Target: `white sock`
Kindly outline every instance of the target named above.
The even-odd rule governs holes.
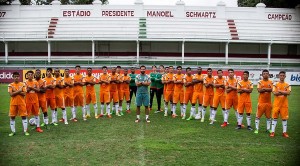
[[[200,114],[203,108],[202,106],[198,106],[198,114]]]
[[[62,112],[64,121],[67,121],[67,118],[66,109],[63,109]]]
[[[275,130],[277,123],[277,119],[273,119],[272,122],[272,130],[271,128],[272,132],[275,132]]]
[[[184,104],[183,107],[183,113],[185,117],[186,114],[186,104]]]
[[[86,111],[84,105],[82,108],[82,115],[84,119],[86,115]]]
[[[271,123],[271,119],[267,119],[266,122],[267,126],[267,130],[270,130]]]
[[[48,117],[44,117],[44,122],[47,126],[49,123]]]
[[[224,118],[224,122],[228,122],[228,110],[224,110],[223,112]]]
[[[149,117],[149,115],[146,115],[146,119],[150,118]]]
[[[205,109],[203,106],[201,119],[204,119],[206,111],[206,107]]]
[[[88,105],[85,106],[86,112],[86,114],[90,116],[90,106]]]
[[[101,104],[101,107],[100,114],[103,114],[104,106],[104,104]]]
[[[175,116],[176,113],[176,105],[178,104],[172,104],[172,111]]]
[[[98,109],[97,104],[98,103],[94,104],[94,109],[95,115],[98,115]]]
[[[183,112],[183,104],[180,104],[180,105],[181,114],[185,114]]]
[[[239,115],[239,114],[236,110],[235,113],[237,121],[238,123]]]
[[[258,118],[255,119],[255,124],[256,130],[259,130],[259,125],[260,119]]]
[[[110,104],[107,104],[106,107],[106,112],[109,116],[110,114]]]
[[[247,125],[250,126],[251,126],[251,116],[247,116],[246,120],[247,118]]]
[[[55,121],[55,110],[51,110],[52,116],[52,123],[56,122]]]
[[[55,123],[59,122],[58,121],[58,112],[56,111],[54,111],[55,117]]]
[[[26,119],[22,119],[23,128],[24,132],[27,132],[28,122],[27,121],[27,117]]]
[[[117,104],[119,103],[115,104],[115,109],[117,114],[119,111],[119,104]]]
[[[76,118],[77,107],[74,107],[73,105],[72,110],[72,117],[73,119]]]
[[[190,112],[190,117],[194,116],[195,112],[195,106],[192,106]]]
[[[282,123],[283,129],[283,133],[287,132],[287,120],[283,120]]]
[[[15,133],[16,132],[15,129],[15,120],[10,119],[10,123],[11,131]]]
[[[214,108],[210,108],[210,119],[212,119],[213,109]]]
[[[126,106],[126,110],[130,110],[130,103],[127,103]]]
[[[140,115],[137,115],[137,119],[140,119]]]
[[[215,120],[216,114],[217,112],[214,108],[212,111],[212,120]]]
[[[40,117],[39,116],[35,116],[36,126],[39,127],[40,127]]]
[[[165,111],[166,114],[168,111],[168,104],[165,103],[164,105]]]
[[[242,125],[243,117],[243,115],[239,115],[238,120],[238,125]]]

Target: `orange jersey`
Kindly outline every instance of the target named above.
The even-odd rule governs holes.
[[[87,84],[86,87],[86,94],[94,94],[95,92],[95,90],[94,85]],[[85,78],[86,82],[89,81],[87,82],[92,82],[97,83],[97,78],[92,75],[90,76],[87,75]]]
[[[184,77],[184,83],[192,83],[193,80],[193,76],[191,74],[190,76],[186,75]],[[185,89],[185,92],[188,93],[192,93],[194,88],[193,85],[189,85],[191,86],[187,86]]]
[[[129,86],[129,84],[124,82],[126,81],[130,81],[131,79],[132,78],[128,75],[125,76],[125,74],[122,79],[121,88],[121,90],[125,92],[129,92],[130,91]]]
[[[286,95],[278,95],[280,96],[275,96],[274,99],[274,103],[273,103],[276,108],[276,106],[279,107],[288,107],[288,99]],[[283,91],[290,92],[291,92],[291,86],[287,83],[285,82],[283,83],[278,82],[274,84],[273,88],[273,92]]]
[[[183,86],[184,74],[174,74],[173,77],[173,81],[181,81],[181,83],[177,83],[175,84],[174,82],[174,92],[179,93],[179,92],[183,92],[184,88],[183,90]]]
[[[119,73],[117,73],[119,76],[119,81],[121,81],[117,84],[117,88],[119,92],[122,90],[121,85],[122,84],[124,75]]]
[[[213,96],[214,94],[214,90],[212,86],[207,87],[209,88],[205,88],[205,92],[204,95],[208,95]],[[211,77],[207,77],[209,76],[205,77],[204,78],[203,80],[204,84],[212,84],[214,81],[214,77],[213,76]]]
[[[118,91],[118,86],[117,88],[118,84],[116,83],[110,83],[110,90],[111,92],[115,92]],[[110,74],[111,81],[120,81],[120,75],[116,74]]]
[[[167,91],[174,91],[174,83],[168,83],[164,85],[167,85],[166,90]],[[167,81],[173,80],[173,75],[175,74],[171,73],[169,73],[165,75],[164,80]]]
[[[73,97],[73,87],[67,86],[65,86],[64,91],[64,96]],[[64,77],[64,83],[73,84],[74,84],[74,78],[70,76],[68,77]]]
[[[74,77],[74,83],[81,83],[79,82],[83,83],[85,82],[85,78],[84,77],[82,74],[75,74]],[[75,97],[77,94],[83,94],[83,86],[77,85],[73,87],[73,92]]]
[[[54,90],[55,96],[59,96],[63,97],[64,95],[64,90],[57,87],[56,86]],[[64,78],[59,76],[59,77],[54,78],[56,79],[56,85],[60,85],[64,86]]]
[[[241,80],[243,81],[239,81],[237,85],[237,89],[253,89],[253,83],[250,81],[249,80],[247,81]],[[240,93],[239,101],[242,102],[251,102],[251,100],[250,93]]]
[[[56,81],[55,78],[51,77],[50,78],[46,77],[45,80],[45,84],[46,86],[51,85],[56,85]],[[55,98],[55,96],[54,89],[47,89],[45,95],[46,93],[46,98]]]
[[[101,83],[100,86],[100,91],[103,92],[109,92],[110,91],[110,87],[109,84],[103,83]],[[111,79],[110,75],[108,74],[100,74],[99,81],[110,81]]]
[[[12,92],[17,91],[21,89],[22,89],[23,92],[26,92],[26,88],[25,84],[21,82],[17,83],[13,82],[14,83],[10,83],[8,86],[8,92]],[[18,95],[11,97],[10,104],[11,105],[25,105],[25,101],[24,96],[23,96],[19,94]]]
[[[229,77],[226,81],[225,79],[224,85],[226,86],[230,86],[237,87],[237,84],[238,82],[236,78],[230,79]],[[231,90],[231,91],[227,93],[227,97],[229,98],[233,98],[236,97],[237,93],[238,95],[237,90]]]
[[[258,103],[271,103],[271,92],[265,92],[263,93],[259,93]],[[258,80],[257,89],[264,88],[269,88],[273,89],[273,82],[271,80],[263,81],[265,80],[260,80],[259,82]]]
[[[32,90],[31,91],[27,91],[25,99],[26,101],[26,103],[38,103],[38,96],[36,92],[37,91]],[[39,88],[39,85],[37,81],[33,80],[31,81],[27,80],[24,82],[27,90],[30,87],[35,88]]]
[[[194,84],[194,92],[198,92],[203,93],[203,82],[202,82]],[[202,80],[203,81],[203,75],[202,74],[198,75],[200,74],[194,74],[193,76],[193,80]]]
[[[40,80],[36,80],[39,86],[39,88],[43,87],[44,88],[46,84],[46,81],[43,79],[38,79]],[[38,100],[41,101],[46,101],[46,98],[45,93],[37,93],[38,95]]]
[[[215,88],[216,90],[215,95],[220,96],[224,96],[225,94],[225,88],[219,87],[220,88]],[[224,85],[225,79],[224,77],[220,78],[218,77],[214,79],[214,84],[219,84]]]

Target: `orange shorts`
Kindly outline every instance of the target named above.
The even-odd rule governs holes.
[[[126,101],[129,101],[130,99],[130,91],[125,92],[127,91],[121,91],[120,94],[121,94],[119,99],[122,100],[124,100],[124,97]]]
[[[183,100],[184,104],[188,104],[190,102],[191,103],[192,102],[193,92],[185,92],[184,95],[184,102]]]
[[[72,97],[68,96],[64,96],[64,99],[65,107],[73,107],[74,105],[74,99]]]
[[[84,105],[84,94],[77,94],[75,95],[74,96],[74,106],[79,106],[83,107]]]
[[[242,114],[242,112],[243,114],[245,109],[246,113],[252,113],[252,103],[250,102],[239,102],[238,105],[238,110],[237,108],[238,113]]]
[[[123,96],[122,97],[122,92],[119,88],[118,91],[118,99],[120,100],[124,98],[122,98]]]
[[[203,106],[207,107],[208,106],[212,107],[213,105],[213,100],[214,96],[212,95],[204,95],[203,100]]]
[[[32,115],[37,116],[39,115],[39,103],[26,103],[27,115],[30,116]]]
[[[85,100],[86,98],[86,105],[91,104],[89,103],[96,104],[97,103],[96,98],[96,93],[87,93],[86,96]]]
[[[119,102],[119,95],[118,91],[114,92],[110,92],[110,101],[114,100],[112,101],[115,103]]]
[[[198,104],[202,105],[203,103],[203,93],[198,92],[194,92],[192,98],[192,104],[196,104],[198,101]]]
[[[47,105],[46,101],[39,100],[39,108],[41,108],[42,112],[45,113],[47,112]]]
[[[56,108],[63,108],[61,109],[65,108],[64,97],[60,96],[55,96],[56,106]]]
[[[20,116],[27,116],[27,114],[26,105],[10,105],[10,109],[9,114],[10,117],[14,117],[19,115]]]
[[[56,108],[56,103],[55,98],[46,98],[47,109],[50,105],[50,109],[53,110]]]
[[[100,103],[110,103],[110,92],[104,92],[100,91]]]
[[[264,113],[266,117],[267,118],[269,118],[267,119],[271,118],[272,104],[270,103],[258,103],[257,108],[256,117],[260,118]]]
[[[289,115],[288,111],[288,107],[276,107],[274,106],[272,114],[272,118],[275,119],[277,119],[279,114],[280,114],[281,119],[284,120],[288,120],[289,116],[288,113]]]
[[[215,95],[213,101],[213,106],[214,108],[218,108],[219,104],[221,104],[222,110],[224,108],[225,110],[225,102],[226,96],[221,96]]]
[[[232,106],[233,107],[235,111],[236,109],[237,111],[238,105],[238,97],[234,98],[226,98],[225,103],[225,109],[229,110]]]
[[[174,92],[173,95],[173,103],[179,103],[177,102],[183,103],[184,101],[184,92],[183,91],[181,92]]]
[[[172,101],[173,97],[173,91],[165,91],[164,94],[164,98],[165,102],[167,102]]]

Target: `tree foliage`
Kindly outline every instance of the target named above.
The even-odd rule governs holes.
[[[296,4],[300,4],[300,0],[238,0],[238,6],[241,7],[254,7],[260,2],[265,4],[267,6],[265,7],[276,8],[294,8],[298,5]]]

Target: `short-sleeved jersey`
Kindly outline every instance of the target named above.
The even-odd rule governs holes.
[[[81,74],[75,74],[74,77],[74,83],[77,83],[75,82],[79,83],[82,82],[80,83],[85,83],[85,77]],[[74,96],[76,96],[78,94],[83,94],[83,86],[77,85],[76,84],[73,88]]]
[[[220,96],[226,95],[225,94],[225,88],[220,87],[218,88],[214,88],[216,89],[215,94],[215,95]],[[224,85],[225,79],[224,77],[220,78],[218,77],[214,79],[214,84],[219,84]]]
[[[237,89],[253,89],[253,84],[250,80],[246,81],[242,80],[243,81],[239,81],[237,87]],[[251,102],[251,98],[250,93],[241,93],[239,99],[240,102]]]
[[[283,83],[277,82],[273,85],[273,92],[283,91],[290,92],[291,92],[291,86],[286,82]],[[283,95],[278,95],[280,96],[275,96],[274,99],[274,105],[277,106],[288,107],[288,100],[287,96]]]
[[[184,82],[185,83],[192,83],[193,79],[193,77],[191,74],[190,76],[186,74],[185,76],[184,74],[184,80],[183,78]],[[193,85],[191,85],[187,87],[186,86],[185,91],[187,93],[192,93],[194,89]]]
[[[23,92],[26,92],[26,87],[24,83],[22,82],[17,82],[19,83],[12,82],[14,83],[10,83],[8,86],[8,92],[13,92],[13,90],[14,88],[14,91],[18,91],[18,90],[22,89]],[[25,101],[24,96],[23,96],[19,94],[18,95],[11,97],[10,104],[11,105],[25,105]]]
[[[204,93],[203,92],[203,82],[202,82],[198,83],[195,83],[194,86],[194,92]],[[194,74],[193,76],[193,80],[196,80],[201,81],[202,80],[203,81],[203,77],[204,78],[202,74]]]
[[[203,83],[206,84],[213,84],[214,82],[214,77],[213,76],[211,77],[206,76],[205,78],[204,76]],[[210,96],[214,95],[214,88],[211,86],[207,87],[209,88],[205,88],[205,93],[203,94],[207,95],[211,95]]]
[[[94,85],[87,84],[86,87],[86,94],[94,94],[95,92],[95,90]],[[87,75],[85,78],[85,81],[97,83],[97,78],[92,75],[90,76]]]
[[[174,83],[172,82],[173,83],[169,83],[165,84],[166,86],[166,91],[174,91]],[[164,80],[167,81],[173,80],[173,75],[175,74],[171,73],[167,73],[166,75],[165,73]]]
[[[227,86],[232,86],[237,87],[238,82],[236,78],[232,78],[232,79],[229,78],[225,80],[224,85]],[[230,98],[236,97],[238,93],[237,90],[231,90],[231,91],[227,93],[227,97]]]
[[[271,92],[265,92],[263,93],[259,93],[258,103],[271,103]],[[262,88],[271,88],[273,91],[273,82],[271,80],[263,81],[265,80],[260,80],[259,82],[258,80],[257,89]]]
[[[43,79],[38,79],[40,80],[36,80],[39,85],[39,88],[44,88],[46,85],[46,81]],[[46,100],[46,96],[45,93],[41,93],[39,92],[37,93],[38,95],[38,100],[41,101],[45,101]]]
[[[155,79],[156,84],[156,88],[159,89],[164,88],[164,84],[162,83],[163,75],[165,75],[161,73],[157,73]]]
[[[117,92],[118,90],[118,86],[117,88],[118,84],[117,83],[113,83],[111,82],[110,85],[110,91],[113,92]],[[116,73],[114,74],[110,74],[111,81],[115,81],[120,81],[120,75]]]
[[[135,79],[135,83],[145,82],[146,84],[146,82],[151,83],[150,76],[149,76],[145,74],[141,75],[143,74],[138,74],[140,75],[137,75]],[[137,89],[137,93],[139,94],[144,93],[142,94],[148,93],[148,86],[138,86]]]
[[[109,92],[110,90],[110,85],[105,83],[101,83],[100,86],[100,91],[103,92]],[[105,74],[104,73],[100,74],[99,81],[110,81],[111,79],[110,75],[109,74]]]
[[[56,86],[54,90],[55,96],[58,96],[63,97],[64,95],[64,89],[61,89],[57,87]],[[64,78],[60,76],[55,78],[56,80],[56,85],[59,85],[64,86]]]
[[[127,83],[125,83],[125,81],[129,81],[132,79],[127,75],[125,75],[122,77],[121,90],[125,92],[129,92],[130,91],[129,86],[129,84]]]
[[[181,81],[181,83],[180,83],[175,84],[174,82],[174,90],[175,94],[176,92],[180,93],[178,92],[183,92],[184,88],[183,90],[184,76],[184,74],[174,74],[173,77],[173,81]]]
[[[119,76],[119,83],[117,83],[117,88],[120,93],[121,89],[121,83],[123,82],[122,79],[123,81],[123,76],[125,75],[118,73],[117,73]]]
[[[134,74],[130,73],[129,75],[131,79],[130,82],[129,86],[136,86],[135,81],[135,77],[136,79],[137,74]]]
[[[46,86],[51,85],[56,85],[56,79],[52,77],[47,77],[44,79],[45,81]],[[54,89],[47,89],[45,93],[46,94],[46,98],[55,98],[55,96]]]
[[[72,96],[73,94],[73,87],[67,86],[65,86],[64,91],[64,95],[70,97],[74,97]],[[68,77],[64,77],[64,83],[73,84],[74,84],[74,78],[70,76]]]
[[[37,91],[32,90],[30,91],[28,91],[26,93],[25,99],[26,103],[38,103],[38,96],[36,92]],[[24,83],[26,87],[27,91],[28,90],[29,87],[34,88],[39,88],[39,85],[37,81],[33,80],[29,81],[31,80],[26,80]]]
[[[150,87],[152,88],[156,88],[157,86],[156,80],[155,79],[157,75],[156,71],[155,73],[153,72],[151,73],[150,74],[151,83]]]

